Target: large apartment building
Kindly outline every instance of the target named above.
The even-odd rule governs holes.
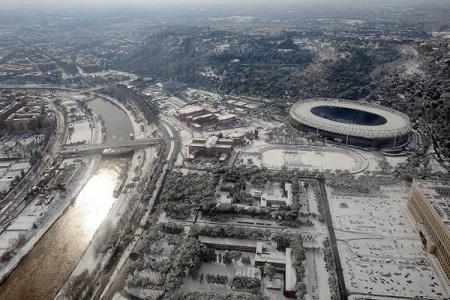
[[[186,123],[194,129],[201,129],[209,127],[227,127],[237,122],[238,119],[236,115],[232,114],[222,114],[215,110],[211,110],[207,108],[198,106],[187,106],[177,111],[174,115],[177,118],[181,121]]]
[[[39,105],[35,105],[33,106],[26,106],[21,108],[9,116],[4,122],[8,131],[16,133],[39,129],[44,128],[49,128],[53,126],[55,122],[55,115],[43,106]]]
[[[425,181],[414,181],[412,185],[411,196],[407,204],[408,208],[416,223],[416,227],[419,233],[425,248],[428,252],[436,256],[447,276],[450,280],[450,184],[445,185],[441,183]]]

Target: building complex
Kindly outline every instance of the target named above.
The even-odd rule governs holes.
[[[230,154],[236,146],[241,145],[245,140],[245,134],[231,134],[224,137],[220,137],[215,135],[205,138],[201,137],[193,138],[192,142],[188,146],[188,152],[190,156],[194,156],[198,153],[208,156],[212,156],[224,154]]]
[[[440,263],[448,278],[450,279],[450,184],[445,185],[440,183],[423,181],[416,181],[412,183],[411,196],[408,202],[408,208],[414,219],[415,223],[423,244],[425,248],[429,253],[434,254]]]
[[[199,129],[211,127],[227,127],[232,125],[237,122],[238,119],[236,115],[232,114],[221,114],[219,111],[211,110],[207,108],[199,106],[188,106],[179,110],[175,113],[175,117],[181,121],[187,123],[191,128],[195,129]]]
[[[204,244],[212,248],[222,250],[231,250],[249,252],[255,252],[255,257],[253,263],[253,268],[242,270],[238,270],[239,272],[238,276],[242,276],[242,272],[250,273],[253,277],[258,276],[258,272],[254,269],[261,268],[268,264],[273,266],[277,273],[280,273],[284,275],[284,286],[283,295],[289,298],[296,298],[297,284],[297,274],[294,262],[296,261],[293,256],[294,254],[291,248],[287,248],[283,251],[277,250],[277,242],[245,240],[229,238],[222,238],[203,236],[199,236],[199,240]]]
[[[8,131],[16,133],[44,128],[50,128],[54,124],[55,118],[54,114],[46,109],[45,106],[36,105],[34,106],[26,106],[21,108],[12,114],[7,117],[4,122],[6,127]]]

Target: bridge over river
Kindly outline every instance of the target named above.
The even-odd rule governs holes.
[[[60,152],[61,156],[69,156],[83,154],[89,154],[101,152],[107,149],[112,149],[110,150],[119,149],[137,149],[149,146],[159,145],[163,140],[160,138],[140,138],[142,139],[129,140],[108,142],[100,144],[91,144],[71,145],[67,145],[63,146]]]

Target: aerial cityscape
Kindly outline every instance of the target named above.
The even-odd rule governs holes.
[[[187,1],[113,1],[115,6],[104,1],[6,1],[0,9],[0,300],[71,299],[304,300],[450,299],[450,2],[444,0],[312,1]]]

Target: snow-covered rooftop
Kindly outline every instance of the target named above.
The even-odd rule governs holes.
[[[425,195],[427,200],[428,200],[445,225],[450,231],[450,184],[446,184],[430,181],[416,181]]]
[[[298,102],[291,107],[290,114],[291,118],[300,123],[313,128],[317,128],[325,131],[339,134],[365,138],[370,139],[379,138],[377,139],[392,138],[408,134],[411,130],[411,124],[407,116],[395,110],[372,104],[358,102],[338,99],[324,98],[317,98]],[[322,106],[329,107],[346,108],[348,109],[376,115],[382,117],[387,121],[382,124],[378,125],[362,125],[358,124],[341,122],[325,118],[313,113],[313,109]]]

